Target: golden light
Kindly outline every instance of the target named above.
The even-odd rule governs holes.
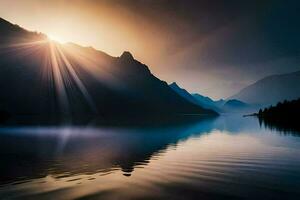
[[[54,34],[50,33],[52,34],[47,34],[48,38],[53,41],[61,43],[66,43],[67,41],[62,37],[55,34]]]

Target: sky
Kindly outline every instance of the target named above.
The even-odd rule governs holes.
[[[136,59],[148,65],[153,74],[169,83],[176,82],[190,92],[196,92],[216,99],[229,97],[248,85],[268,75],[284,73],[300,70],[300,1],[294,0],[167,0],[55,0],[48,1],[42,0],[0,0],[0,17],[30,30],[46,33],[55,40],[62,42],[73,42],[85,46],[92,46],[113,56],[120,56],[123,51],[130,51]]]

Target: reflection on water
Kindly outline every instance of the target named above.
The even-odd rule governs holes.
[[[260,126],[264,126],[264,127],[269,129],[274,130],[283,134],[292,134],[296,136],[300,136],[300,125],[297,120],[299,119],[295,116],[290,120],[288,119],[280,120],[274,119],[276,120],[270,119],[265,119],[262,117],[257,117],[257,118],[259,121]]]
[[[256,118],[244,118],[237,116],[222,116],[215,119],[207,119],[169,126],[107,127],[90,125],[70,126],[13,126],[0,128],[0,154],[1,158],[0,175],[0,199],[121,199],[228,199],[240,198],[253,199],[297,199],[300,194],[300,137],[278,134],[276,130],[260,127]]]

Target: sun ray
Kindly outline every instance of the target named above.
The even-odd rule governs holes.
[[[75,48],[69,45],[64,45],[63,47],[65,52],[69,52],[68,53],[72,58],[72,60],[75,60],[80,66],[84,66],[82,69],[87,72],[97,80],[102,83],[105,84],[110,87],[118,88],[122,85],[118,79],[113,73],[111,68],[109,68],[110,64],[111,63],[107,63],[107,61],[103,61],[106,59],[97,59],[98,55],[96,50],[94,50],[96,55],[92,55],[79,50],[75,47]]]
[[[50,49],[51,67],[53,71],[53,73],[54,81],[57,92],[58,97],[60,106],[60,108],[63,114],[68,115],[70,115],[70,110],[69,105],[68,98],[64,82],[62,75],[62,73],[59,65],[58,60],[56,53],[55,45],[53,42],[49,42]]]
[[[48,40],[39,40],[37,41],[24,42],[16,43],[11,43],[7,45],[3,44],[5,45],[1,45],[0,49],[5,48],[14,48],[21,47],[32,46],[41,44],[45,44],[48,43]]]
[[[97,113],[97,110],[94,102],[88,91],[81,80],[80,79],[77,74],[72,65],[67,58],[59,46],[57,46],[57,49],[63,61],[71,75],[76,84],[80,91],[83,95],[89,104],[89,105],[94,112]]]

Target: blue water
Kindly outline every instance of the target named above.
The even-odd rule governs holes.
[[[260,125],[257,119],[253,117],[244,118],[237,115],[229,115],[216,118],[175,124],[154,126],[102,126],[96,125],[91,122],[84,125],[42,126],[0,126],[0,199],[300,199],[300,133],[294,132],[281,132]]]

